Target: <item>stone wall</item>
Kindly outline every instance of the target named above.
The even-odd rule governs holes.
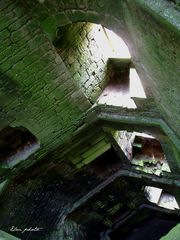
[[[74,120],[80,117],[84,110],[88,109],[90,105],[81,91],[79,91],[61,58],[57,53],[52,43],[43,32],[38,21],[24,13],[22,9],[17,2],[4,0],[0,2],[0,34],[1,38],[0,53],[0,109],[1,129],[9,125],[14,126],[23,126],[30,130],[39,140],[41,144],[39,155],[43,155],[57,147],[73,130],[73,126]]]
[[[134,133],[133,133],[126,131],[116,131],[115,136],[114,136],[117,142],[125,154],[127,158],[131,161],[133,156],[133,145],[134,137]]]
[[[102,91],[106,84],[107,80],[107,61],[112,49],[105,32],[102,26],[100,25],[88,23],[73,23],[59,28],[55,42],[54,40],[58,53],[59,53],[71,74],[76,84],[92,103],[95,101]]]

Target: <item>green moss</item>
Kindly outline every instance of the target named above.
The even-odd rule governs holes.
[[[48,36],[52,39],[55,37],[55,33],[58,26],[57,25],[55,18],[49,18],[45,19],[42,23],[42,26],[46,32]]]

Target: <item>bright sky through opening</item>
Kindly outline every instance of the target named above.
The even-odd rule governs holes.
[[[145,93],[140,79],[135,68],[130,68],[130,90],[127,92],[123,92],[116,89],[108,88],[108,86],[107,86],[98,100],[99,105],[100,104],[105,104],[110,105],[119,106],[127,108],[136,108],[136,105],[132,98],[132,97],[145,98],[146,98],[146,94]],[[105,28],[104,29],[105,35],[108,40],[109,44],[109,45],[106,44],[105,50],[109,58],[131,59],[131,54],[130,56],[129,50],[127,46],[122,39],[113,32]],[[101,41],[105,43],[107,41]]]

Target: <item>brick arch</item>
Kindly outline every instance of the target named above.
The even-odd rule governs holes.
[[[131,36],[128,32],[128,28],[126,24],[126,21],[124,13],[126,8],[128,5],[128,1],[123,2],[116,0],[113,1],[103,0],[98,1],[94,0],[90,1],[82,0],[73,0],[69,2],[64,0],[62,1],[54,1],[47,0],[43,1],[38,1],[43,4],[34,3],[35,5],[30,12],[33,16],[39,20],[41,26],[51,42],[56,38],[57,30],[58,28],[72,23],[83,22],[88,22],[96,24],[100,24],[105,27],[111,30],[121,37],[127,45],[130,51],[133,60],[135,60],[136,52],[136,47],[133,42]],[[146,92],[150,94],[150,87],[145,85]],[[96,98],[100,95],[101,91],[98,91],[95,98]],[[29,8],[32,3],[28,4]]]
[[[106,35],[102,26],[102,25],[86,22],[76,22],[58,28],[57,35],[53,42],[56,49],[65,64],[75,83],[78,88],[87,98],[92,104],[95,102],[102,92],[109,81],[109,75],[110,63],[109,58],[113,51]]]
[[[72,10],[67,10],[61,11],[48,17],[41,23],[44,30],[52,42],[54,41],[57,35],[57,29],[73,23],[86,22],[88,23],[99,24],[109,29],[114,31],[116,33],[124,40],[127,45],[131,45],[131,40],[129,36],[128,38],[128,33],[125,26],[125,22],[123,20],[104,12],[99,12],[91,10],[83,9],[74,9]],[[103,77],[103,79],[94,92],[91,91],[93,90],[87,91],[84,90],[85,86],[81,86],[81,90],[92,104],[93,104],[100,95],[107,81],[106,77]],[[95,80],[95,82],[91,84],[92,88],[96,87],[97,82]],[[104,63],[104,65],[104,70],[106,67]]]
[[[47,17],[42,23],[43,28],[50,38],[53,39],[56,33],[56,29],[59,27],[72,23],[79,22],[88,22],[96,24],[100,24],[107,28],[112,30],[123,38],[123,40],[128,42],[128,38],[126,29],[125,28],[125,24],[123,20],[117,18],[112,15],[106,14],[102,14],[94,11],[90,11],[80,10],[76,9],[76,10],[69,11],[71,10],[65,10],[54,15]],[[50,22],[51,26],[48,26]]]
[[[36,3],[35,11],[31,11],[31,14],[35,16],[39,20],[42,27],[44,31],[52,42],[55,39],[58,28],[64,26],[68,24],[80,22],[88,22],[96,24],[100,24],[105,27],[111,30],[121,37],[124,41],[128,47],[132,58],[132,60],[140,73],[144,74],[142,70],[142,66],[139,67],[135,62],[139,62],[139,58],[137,52],[137,45],[129,33],[128,27],[126,23],[126,17],[124,13],[126,12],[126,8],[129,4],[128,1],[120,2],[116,0],[112,2],[105,0],[98,1],[94,0],[93,1],[75,0],[69,1],[62,1],[57,3],[57,1],[46,1],[42,4],[38,8],[40,15],[38,16],[36,12],[35,13],[38,4]],[[147,95],[151,96],[151,87],[147,80],[146,82],[143,82],[143,85],[147,94]],[[54,4],[53,7],[49,8],[50,4]],[[41,16],[42,13],[43,19]]]
[[[96,24],[100,24],[113,31],[121,37],[126,43],[130,48],[131,42],[131,38],[128,33],[128,29],[126,25],[126,18],[125,16],[126,8],[129,4],[129,1],[121,1],[115,0],[111,1],[107,0],[72,0],[68,1],[64,0],[59,1],[53,0],[45,0],[43,1],[39,0],[33,3],[31,1],[21,2],[22,6],[25,6],[25,10],[29,12],[32,16],[38,19],[47,35],[52,39],[55,37],[56,31],[57,28],[74,22],[90,22]],[[41,3],[40,5],[38,1]]]
[[[127,30],[126,22],[122,13],[123,11],[122,6],[119,7],[121,10],[118,15],[118,10],[116,15],[113,11],[111,11],[112,6],[109,6],[110,2],[106,1],[102,3],[103,1],[99,4],[99,9],[93,4],[90,6],[86,5],[84,0],[85,3],[76,5],[76,9],[72,7],[74,6],[69,7],[67,2],[66,8],[67,6],[68,10],[64,9],[64,10],[60,9],[60,11],[56,11],[55,13],[51,14],[44,19],[46,20],[41,21],[41,24],[44,30],[50,39],[52,40],[55,38],[57,29],[59,27],[61,27],[71,23],[82,22],[88,22],[96,24],[100,24],[105,27],[111,30],[112,30],[123,39],[130,49],[132,48],[133,50],[133,44]],[[105,9],[101,9],[102,4],[106,7]],[[106,6],[108,4],[109,8]],[[79,1],[79,2],[83,2],[83,1]],[[133,51],[132,54],[133,56]]]

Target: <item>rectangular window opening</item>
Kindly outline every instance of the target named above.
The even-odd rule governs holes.
[[[156,204],[161,207],[173,210],[178,209],[179,209],[179,206],[174,196],[166,191],[165,191],[162,189],[155,187],[150,186],[146,186],[144,191],[145,193],[145,195],[149,201]]]
[[[162,172],[170,172],[170,168],[166,159],[166,157],[163,150],[160,142],[151,135],[143,133],[137,132],[119,131],[115,131],[114,135],[113,133],[114,138],[126,156],[130,162],[136,169],[147,173],[154,174],[159,176],[160,175],[164,173]]]

